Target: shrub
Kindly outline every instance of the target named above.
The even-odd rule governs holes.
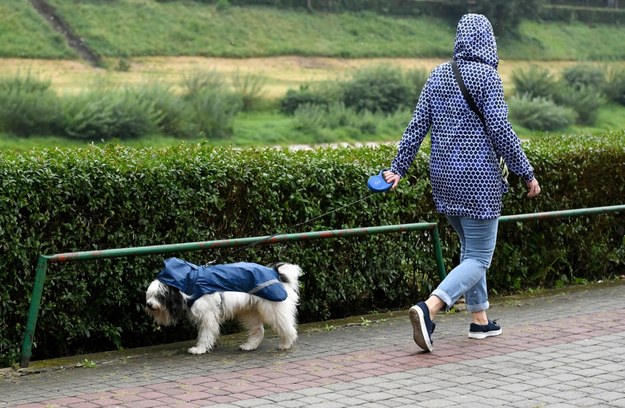
[[[197,71],[183,78],[182,85],[184,102],[189,106],[191,118],[191,132],[193,136],[215,139],[223,139],[232,136],[233,120],[236,114],[242,110],[243,102],[240,97],[229,90],[221,76],[214,72],[201,72]]]
[[[319,105],[327,107],[329,105],[333,102],[327,94],[318,90],[311,89],[310,86],[305,85],[296,90],[289,89],[280,102],[280,106],[281,112],[291,115],[294,114],[297,109],[304,105]]]
[[[521,96],[526,96],[530,98],[542,98],[553,99],[558,91],[558,80],[552,76],[550,70],[533,65],[526,69],[516,69],[513,71],[511,79],[514,86],[516,95]]]
[[[409,83],[400,69],[393,67],[380,66],[372,68],[366,68],[358,71],[357,70],[352,79],[342,84],[343,90],[343,101],[346,106],[360,112],[365,111],[376,112],[391,113],[414,104],[414,94]]]
[[[557,104],[572,108],[577,116],[577,123],[591,125],[596,121],[599,108],[607,101],[602,92],[606,87],[606,76],[604,71],[593,65],[585,64],[578,64],[564,69],[560,81],[553,78],[548,69],[532,66],[526,70],[515,70],[511,76],[515,87],[515,92],[518,97],[515,103],[516,117],[521,123],[526,122],[529,129],[555,130],[560,129],[573,118],[569,113],[547,103],[547,99],[552,100]],[[543,106],[546,111],[541,113],[537,106]],[[552,118],[548,117],[553,114]]]
[[[606,75],[605,71],[596,65],[586,64],[579,64],[565,68],[562,72],[562,79],[567,86],[572,87],[577,90],[586,89],[592,89],[598,91],[602,91],[605,87],[606,79]]]
[[[234,75],[232,84],[236,94],[238,94],[242,101],[244,111],[249,111],[253,110],[260,100],[264,87],[266,83],[266,79],[258,75],[248,74],[244,75],[238,72]]]
[[[153,101],[141,97],[140,93],[135,92],[128,88],[124,89],[118,89],[100,88],[77,95],[65,97],[63,101],[64,131],[66,137],[95,141],[116,139],[135,139],[148,134],[156,130],[161,117]]]
[[[562,105],[572,108],[577,113],[577,123],[588,125],[595,123],[598,115],[599,108],[606,103],[606,99],[602,92],[592,86],[579,85],[575,87],[563,87],[556,98],[556,102]]]
[[[607,98],[622,105],[625,105],[625,68],[620,68],[612,67],[608,72],[606,76],[606,81],[604,91],[605,95],[606,93]]]
[[[120,58],[117,65],[114,69],[120,72],[128,72],[131,70],[132,64],[130,60],[126,58]]]
[[[344,128],[349,132],[357,133],[374,134],[377,130],[376,123],[380,114],[376,115],[366,111],[359,113],[351,109],[347,108],[341,103],[335,103],[327,107],[319,105],[313,105],[309,104],[300,106],[295,112],[294,116],[296,129],[304,131],[312,135],[319,134],[318,129],[330,129],[335,130],[340,128]]]
[[[228,0],[216,0],[216,10],[219,11],[224,11],[230,8],[230,4]]]
[[[151,101],[150,109],[153,110],[154,115],[155,125],[159,132],[164,134],[183,138],[190,137],[192,132],[191,123],[192,117],[192,113],[189,105],[184,102],[181,97],[174,92],[171,85],[160,83],[150,83],[138,87],[134,89],[137,99],[141,101]]]
[[[416,102],[429,76],[429,72],[423,69],[411,69],[406,73],[406,77],[410,87],[411,96],[414,100],[412,104],[416,106]]]
[[[516,122],[529,129],[546,131],[561,130],[566,128],[574,123],[576,119],[576,114],[572,109],[556,105],[553,101],[543,97],[532,97],[528,95],[524,95],[520,97],[515,96],[509,101],[510,115]]]
[[[0,130],[19,136],[42,135],[49,135],[58,132],[61,126],[62,117],[58,97],[50,88],[50,81],[45,81],[34,77],[29,74],[0,79]]]
[[[308,85],[300,87],[297,91],[289,90],[281,101],[281,112],[289,114],[293,114],[301,105],[319,105],[327,109],[332,105],[338,103],[359,113],[365,112],[390,114],[403,109],[412,109],[427,79],[429,73],[424,70],[410,70],[405,75],[401,69],[394,67],[379,66],[356,71],[352,78],[331,84],[327,83],[319,85],[313,89]]]
[[[297,130],[301,130],[308,134],[315,134],[316,130],[325,127],[327,114],[327,108],[317,104],[302,104],[294,111],[294,125]]]

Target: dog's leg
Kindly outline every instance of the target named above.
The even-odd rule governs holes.
[[[283,327],[279,326],[275,328],[281,340],[278,348],[281,350],[287,350],[291,348],[296,341],[298,336],[297,331],[293,325],[288,324]]]
[[[264,337],[264,327],[260,316],[257,311],[249,311],[239,315],[239,322],[244,325],[248,332],[248,337],[247,341],[239,346],[240,349],[244,351],[249,351],[257,349]]]
[[[189,354],[203,354],[211,351],[219,335],[220,331],[218,306],[215,302],[215,299],[208,296],[204,296],[196,301],[191,309],[191,314],[198,328],[198,336],[196,345],[188,349]]]
[[[297,339],[298,335],[296,327],[296,305],[289,299],[274,305],[274,313],[266,315],[266,321],[274,330],[280,338],[280,342],[278,348],[281,350],[286,350],[291,348]]]

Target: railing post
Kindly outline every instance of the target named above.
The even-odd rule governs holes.
[[[440,280],[444,280],[446,276],[446,271],[443,258],[442,251],[442,245],[440,239],[438,227],[439,226],[435,225],[432,230],[433,243],[435,256]]]
[[[48,260],[46,256],[41,255],[38,260],[35,278],[30,305],[26,328],[23,341],[21,354],[20,367],[24,368],[28,367],[32,351],[32,346],[37,319],[46,275]]]

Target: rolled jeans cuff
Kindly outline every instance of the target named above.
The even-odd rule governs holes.
[[[437,297],[443,301],[446,304],[445,311],[448,311],[453,305],[455,303],[448,294],[443,291],[439,289],[435,289],[431,295]],[[479,304],[475,305],[471,305],[467,304],[466,306],[468,312],[472,313],[484,311],[489,309],[489,301]]]
[[[445,303],[446,307],[445,306],[445,311],[449,310],[453,304],[453,302],[450,296],[446,293],[439,289],[435,289],[432,293],[431,295],[434,296],[438,297],[440,299]]]
[[[486,302],[476,305],[471,305],[467,304],[467,311],[471,313],[479,312],[484,311],[489,309],[489,303],[487,300]]]

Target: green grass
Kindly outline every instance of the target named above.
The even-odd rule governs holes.
[[[105,57],[172,56],[186,55],[242,58],[264,56],[291,55],[357,58],[384,57],[424,57],[447,58],[451,53],[456,29],[446,21],[429,17],[404,18],[378,15],[371,13],[314,13],[265,7],[232,7],[219,12],[214,5],[190,1],[160,2],[149,0],[83,1],[67,0],[49,0],[80,36],[97,52]],[[600,60],[619,59],[625,57],[625,27],[613,25],[591,27],[577,24],[526,22],[520,26],[520,38],[500,38],[500,56],[504,59],[539,60]]]
[[[234,137],[227,143],[239,146],[296,145],[311,145],[336,142],[347,143],[388,142],[398,141],[410,119],[411,111],[405,111],[385,116],[380,114],[375,116],[377,134],[366,134],[352,128],[344,127],[332,130],[328,129],[319,129],[313,134],[297,129],[294,117],[285,115],[275,110],[262,112],[249,112],[238,115],[234,123]]]
[[[294,130],[293,122],[292,118],[281,114],[276,111],[268,111],[264,112],[249,112],[238,115],[234,123],[234,129],[235,137],[233,143],[239,145],[257,146],[270,145],[280,145],[308,143],[305,137]]]
[[[618,25],[601,25],[589,26],[578,23],[565,24],[561,23],[545,23],[525,21],[520,26],[520,37],[516,39],[502,39],[499,43],[502,58],[518,60],[591,61],[610,61],[621,60],[625,58],[625,27]]]
[[[72,0],[50,0],[69,23],[98,53],[104,56],[164,56],[187,55],[234,57],[289,55],[318,55],[338,57],[419,56],[440,56],[449,54],[449,45],[455,34],[447,25],[431,19],[411,19],[380,16],[373,14],[309,14],[303,11],[293,11],[264,7],[234,7],[218,12],[214,6],[196,2],[157,2],[149,0],[118,0],[114,2],[76,2]],[[427,42],[414,40],[428,37]]]
[[[77,58],[65,43],[64,37],[54,32],[50,26],[42,19],[28,2],[23,0],[1,0],[0,5],[0,57],[43,58],[47,59],[66,58]]]
[[[0,150],[27,151],[39,147],[58,147],[62,148],[69,147],[77,147],[84,146],[85,142],[71,141],[60,137],[52,136],[41,136],[24,138],[0,133]]]
[[[593,126],[579,127],[577,131],[590,133],[595,132],[599,132],[607,130],[624,129],[625,127],[625,107],[614,103],[610,103],[602,107],[599,111],[597,121]]]
[[[377,15],[373,13],[314,13],[265,7],[232,7],[220,12],[214,5],[193,1],[161,2],[150,0],[83,1],[66,0],[48,0],[77,34],[101,56],[113,58],[153,56],[203,56],[240,58],[285,55],[320,56],[354,58],[392,57],[446,58],[451,55],[456,28],[446,21],[430,17],[407,18]],[[504,59],[561,61],[566,60],[622,60],[625,56],[625,27],[617,25],[596,25],[591,27],[577,23],[527,22],[521,24],[518,37],[499,38],[500,56]],[[0,7],[0,57],[53,58],[78,58],[65,44],[62,36],[54,32],[25,0],[2,0]]]
[[[0,150],[8,150],[25,152],[37,148],[50,148],[54,147],[61,148],[68,148],[83,147],[89,144],[103,145],[106,144],[121,144],[128,146],[140,148],[145,147],[164,147],[175,146],[183,144],[190,144],[205,143],[206,139],[183,139],[161,135],[153,135],[133,140],[125,140],[122,142],[118,140],[112,140],[108,142],[90,142],[78,140],[72,140],[54,136],[41,136],[22,138],[0,133]],[[234,143],[222,142],[226,145]],[[239,146],[246,146],[245,143]]]

